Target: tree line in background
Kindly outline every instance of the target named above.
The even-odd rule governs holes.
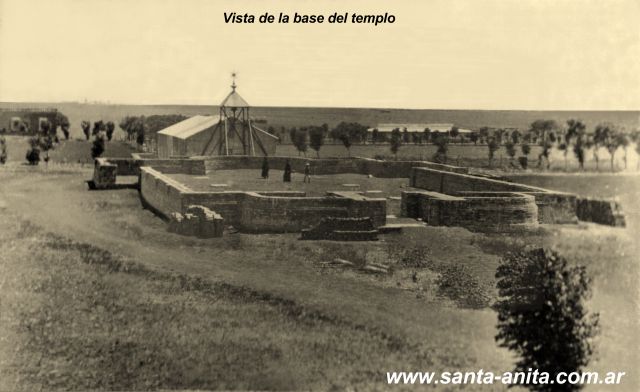
[[[518,129],[494,129],[483,127],[463,135],[455,125],[448,132],[439,132],[426,128],[421,132],[410,132],[406,129],[395,128],[390,132],[380,132],[376,127],[370,131],[367,126],[357,123],[340,122],[333,130],[326,123],[321,126],[293,127],[288,130],[288,138],[300,154],[306,154],[310,146],[320,157],[320,149],[329,138],[335,143],[340,141],[347,150],[347,154],[351,157],[351,147],[355,144],[389,144],[391,152],[396,158],[402,145],[412,144],[416,145],[433,144],[437,149],[432,159],[436,162],[447,163],[449,144],[470,142],[476,145],[486,145],[489,167],[493,167],[496,154],[503,146],[508,156],[511,166],[516,168],[515,159],[520,149],[521,155],[517,160],[520,167],[527,169],[532,146],[539,146],[541,150],[537,157],[537,168],[549,169],[551,165],[550,156],[553,149],[561,151],[564,157],[564,167],[568,168],[568,155],[573,153],[582,171],[589,152],[596,164],[596,170],[600,169],[600,151],[603,147],[608,151],[611,168],[613,171],[616,153],[622,148],[624,168],[627,169],[627,150],[633,141],[636,151],[640,154],[640,130],[627,131],[609,123],[598,124],[592,131],[587,131],[587,127],[581,120],[569,119],[563,127],[553,120],[535,120],[526,132],[522,132]],[[278,132],[272,126],[267,130],[282,140],[286,130],[283,126]]]
[[[396,159],[403,145],[414,145],[433,144],[437,148],[431,160],[441,163],[447,163],[450,144],[474,143],[487,146],[488,166],[493,167],[497,152],[503,147],[512,167],[528,168],[532,146],[540,146],[536,168],[551,169],[550,155],[553,150],[561,151],[564,161],[564,168],[568,170],[568,159],[571,154],[575,157],[582,171],[590,155],[595,163],[596,171],[600,169],[600,151],[604,148],[608,153],[611,170],[615,170],[615,157],[619,150],[623,151],[623,168],[627,169],[627,150],[634,142],[636,151],[640,156],[640,130],[629,131],[609,123],[598,124],[590,131],[581,120],[569,119],[563,126],[552,120],[535,120],[525,132],[515,129],[496,129],[482,127],[470,132],[461,133],[458,127],[453,126],[448,132],[433,131],[427,127],[420,133],[397,128],[389,132],[381,132],[376,128],[369,130],[368,126],[354,122],[341,122],[331,129],[327,123],[317,126],[293,127],[289,129],[268,127],[267,131],[282,140],[288,138],[300,155],[307,153],[310,147],[320,157],[321,148],[329,140],[343,145],[351,157],[351,147],[356,144],[388,144],[390,151]],[[183,115],[125,116],[118,125],[125,132],[127,141],[135,142],[140,149],[161,130],[188,118]],[[59,143],[57,128],[61,129],[65,140],[69,139],[70,120],[63,114],[57,111],[54,121],[43,121],[36,135],[29,139],[30,148],[27,152],[27,161],[31,164],[39,163],[41,151],[45,154],[45,163],[49,158],[49,151]],[[112,140],[116,127],[113,121],[97,121],[93,123],[85,120],[80,123],[86,141],[93,138],[91,152],[93,158],[100,156],[105,151],[105,142]],[[6,142],[3,150],[6,157]],[[21,127],[29,127],[24,122]]]

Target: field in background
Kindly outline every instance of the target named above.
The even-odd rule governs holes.
[[[276,107],[252,107],[251,111],[253,119],[266,119],[268,123],[258,125],[263,128],[270,126],[298,127],[303,126],[327,124],[333,126],[342,121],[357,122],[373,127],[380,123],[452,123],[463,128],[477,128],[482,126],[497,127],[517,127],[526,130],[535,119],[552,119],[564,124],[568,118],[582,119],[590,129],[600,122],[609,122],[628,129],[640,128],[640,111],[530,111],[464,110],[419,110],[397,109]],[[174,105],[148,105],[53,103],[0,103],[0,108],[55,107],[67,115],[71,123],[70,130],[72,137],[82,137],[80,124],[83,119],[92,122],[100,120],[112,121],[117,125],[126,115],[180,114],[191,116],[198,114],[207,115],[217,114],[218,106]],[[116,137],[123,137],[124,133],[119,128]],[[246,97],[251,104],[251,96],[247,93]]]

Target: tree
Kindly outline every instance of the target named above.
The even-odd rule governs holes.
[[[434,161],[440,163],[447,163],[447,156],[449,139],[446,134],[436,133],[432,140],[437,147],[436,153],[434,155]]]
[[[105,136],[104,132],[99,132],[94,136],[94,140],[92,144],[91,151],[91,155],[93,159],[95,159],[101,156],[105,150]]]
[[[523,143],[521,146],[521,150],[523,155],[524,155],[520,161],[521,165],[523,169],[527,169],[528,167],[528,156],[531,151],[531,146],[527,143]]]
[[[521,139],[522,135],[518,129],[516,129],[511,132],[510,137],[513,144],[519,144]]]
[[[376,128],[375,127],[372,131],[372,143],[375,144],[380,140],[378,140],[379,136],[379,130]]]
[[[632,132],[630,136],[631,139],[635,144],[636,155],[640,156],[640,130],[636,130]],[[637,165],[636,170],[640,169],[640,159],[637,160]]]
[[[90,137],[90,122],[83,120],[81,123],[81,127],[85,136],[86,140],[88,141]]]
[[[569,145],[568,147],[567,143],[561,142],[563,143],[558,144],[558,148],[561,152],[562,151],[564,158],[564,163],[565,171],[566,171],[568,167],[567,164],[567,154],[569,150]]]
[[[581,167],[583,167],[584,156],[584,152],[579,149],[584,145],[583,140],[578,141],[578,139],[583,138],[585,133],[586,126],[579,120],[569,119],[567,122],[567,126],[566,130],[564,134],[564,141],[559,144],[559,150],[563,151],[565,166],[565,170],[568,170],[567,163],[567,154],[570,149],[572,144],[574,144],[574,152],[579,160],[580,162],[580,157],[577,156],[582,153],[582,160]],[[578,152],[576,152],[576,143],[581,144],[578,147]]]
[[[481,141],[481,143],[487,140],[487,139],[489,135],[489,128],[485,126],[484,126],[479,129],[479,134]]]
[[[69,131],[70,123],[68,119],[65,115],[60,112],[56,112],[55,119],[55,127],[60,126],[62,131],[66,141],[69,139]]]
[[[135,116],[127,116],[121,120],[119,124],[119,127],[124,130],[127,136],[127,141],[132,141],[137,133],[137,125],[141,119]]]
[[[537,140],[542,149],[542,150],[538,157],[538,167],[541,167],[543,160],[546,161],[546,168],[549,169],[550,165],[549,156],[550,151],[556,138],[554,132],[558,127],[557,123],[553,120],[536,120],[531,124],[529,132],[533,135],[534,139]]]
[[[623,148],[624,155],[623,156],[624,168],[626,171],[627,167],[627,150],[628,146],[630,143],[629,136],[623,131],[619,131],[615,136],[616,139],[615,144],[618,146]]]
[[[479,134],[476,132],[474,131],[469,134],[469,139],[475,144],[473,145],[477,145],[478,140],[479,138]]]
[[[397,159],[397,153],[402,143],[402,137],[399,128],[396,128],[391,131],[390,148],[391,152],[394,154],[396,161]]]
[[[39,142],[37,137],[31,137],[28,141],[30,146],[29,150],[27,150],[26,157],[27,162],[28,160],[29,165],[38,165],[40,160],[40,157]]]
[[[111,141],[115,130],[115,125],[112,121],[108,121],[106,124],[106,136],[108,141]]]
[[[611,170],[613,173],[614,169],[614,165],[615,153],[620,146],[621,138],[618,136],[619,132],[612,124],[604,123],[596,126],[593,137],[594,153],[594,157],[598,163],[597,149],[601,146],[605,147],[610,154]]]
[[[145,119],[143,115],[136,123],[134,128],[136,133],[136,143],[138,146],[139,150],[142,150],[143,146],[145,142]]]
[[[505,145],[506,151],[510,158],[511,165],[513,165],[513,161],[516,154],[516,150],[515,145],[512,141],[508,141]]]
[[[54,138],[55,132],[52,124],[47,120],[41,123],[41,129],[37,139],[40,150],[44,151],[45,155],[44,160],[48,168],[49,156],[49,152],[54,146]]]
[[[519,357],[514,370],[518,372],[526,372],[529,368],[548,373],[552,380],[561,372],[579,372],[588,364],[593,351],[593,339],[598,332],[598,314],[589,315],[584,302],[589,298],[591,280],[587,275],[585,266],[570,266],[565,259],[556,252],[540,248],[508,255],[497,270],[496,275],[499,298],[494,307],[498,314],[498,332],[495,338],[500,347],[505,347],[515,352]],[[561,385],[546,383],[524,385],[532,391],[573,391],[581,389],[583,385],[566,383]]]
[[[567,145],[567,151],[569,148],[571,143],[573,143],[573,151],[579,163],[581,171],[584,169],[585,153],[585,149],[587,145],[586,134],[586,125],[579,120],[571,119],[567,121],[567,130],[564,138]]]
[[[425,144],[428,144],[431,140],[431,131],[429,127],[425,128],[423,132],[423,136]]]
[[[487,143],[489,159],[489,166],[492,167],[494,157],[495,153],[500,147],[499,143],[498,142],[495,137],[491,137]]]
[[[335,128],[331,130],[330,135],[332,139],[336,140],[340,140],[347,150],[350,157],[350,148],[354,141],[358,141],[362,142],[366,140],[368,127],[364,125],[357,123],[352,123],[340,122]]]
[[[411,136],[412,142],[415,146],[416,145],[419,143],[419,139],[418,134],[417,132],[411,132]]]
[[[319,157],[319,153],[320,149],[324,143],[325,131],[323,127],[316,127],[312,126],[309,131],[309,142],[311,148],[316,151],[318,159]]]
[[[306,152],[308,148],[307,139],[307,132],[306,128],[302,128],[295,131],[292,135],[293,139],[292,141],[299,153],[303,153],[306,158]]]
[[[460,135],[459,128],[456,126],[452,126],[450,133],[451,137],[455,139]]]
[[[94,126],[92,132],[92,136],[94,136],[98,134],[98,133],[106,130],[106,127],[103,121],[102,120],[98,120],[100,121],[94,122]]]

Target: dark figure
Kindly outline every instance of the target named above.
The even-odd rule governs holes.
[[[304,171],[304,177],[303,182],[307,182],[310,183],[311,178],[310,176],[311,172],[311,168],[309,163],[306,163]]]
[[[291,173],[292,171],[291,166],[289,161],[287,160],[285,165],[283,177],[283,182],[291,182]]]
[[[268,161],[266,157],[264,157],[262,165],[262,170],[261,175],[263,179],[268,179],[269,175],[269,165]]]
[[[5,164],[7,160],[6,143],[5,138],[2,136],[0,136],[0,164]]]

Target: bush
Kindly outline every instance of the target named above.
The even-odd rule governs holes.
[[[523,156],[518,158],[518,161],[520,165],[523,169],[527,169],[528,167],[528,158],[525,156]]]
[[[489,306],[491,298],[489,292],[490,288],[481,285],[477,278],[467,270],[469,269],[463,265],[446,265],[442,270],[436,282],[438,286],[438,294],[449,298],[457,303],[461,307],[480,309]]]
[[[560,372],[578,372],[587,365],[593,351],[592,339],[598,332],[598,314],[588,315],[584,302],[590,295],[590,280],[584,266],[569,266],[566,260],[554,251],[539,248],[528,251],[509,254],[496,272],[497,283],[500,299],[494,306],[498,313],[498,333],[495,338],[499,345],[513,350],[520,358],[516,363],[516,372],[526,371],[531,368],[548,373],[552,379]],[[532,384],[527,386],[530,390],[541,391],[551,391],[558,390],[555,385]],[[568,391],[581,389],[582,385],[572,385],[564,384],[562,390]]]
[[[40,161],[40,150],[36,147],[31,147],[27,152],[26,157],[27,162],[28,161],[29,165],[38,165]]]
[[[101,132],[97,134],[96,134],[95,138],[92,144],[91,151],[91,155],[93,159],[100,157],[103,153],[105,149],[105,141],[104,137]]]

